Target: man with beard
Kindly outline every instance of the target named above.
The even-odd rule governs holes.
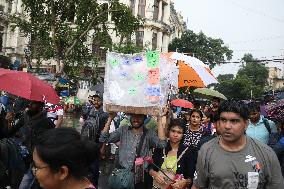
[[[199,151],[195,176],[192,189],[204,188],[219,189],[236,188],[263,189],[267,188],[272,189],[284,189],[284,183],[279,162],[275,153],[270,147],[260,142],[245,135],[245,131],[248,125],[248,120],[249,116],[247,107],[243,104],[235,101],[226,101],[221,104],[218,111],[219,119],[218,129],[220,133],[220,136],[204,144]]]
[[[221,102],[220,98],[214,97],[212,99],[211,109],[210,107],[209,111],[213,116],[217,115],[219,106],[220,104],[220,100]]]
[[[31,101],[28,107],[27,111],[24,112],[21,118],[12,125],[12,128],[9,129],[9,135],[18,138],[22,145],[26,147],[28,151],[28,154],[26,154],[25,162],[28,167],[32,161],[32,153],[38,137],[42,134],[49,129],[55,128],[54,123],[50,119],[46,117],[46,113],[44,110],[44,103],[37,101]],[[30,169],[28,169],[22,180],[21,184],[18,189],[30,189],[35,179]],[[7,117],[8,122],[12,122],[13,120],[12,114]]]
[[[147,117],[146,115],[138,114],[130,114],[130,126],[121,126],[117,129],[111,133],[109,133],[110,126],[113,119],[116,115],[116,113],[110,113],[108,120],[102,132],[100,137],[100,141],[103,142],[115,143],[120,142],[117,163],[116,168],[126,170],[133,173],[136,180],[143,179],[136,182],[134,189],[140,189],[152,188],[152,184],[146,180],[152,180],[146,178],[151,176],[146,172],[144,176],[144,171],[136,172],[139,169],[135,166],[138,161],[141,167],[147,168],[147,163],[143,162],[143,158],[150,155],[150,150],[153,148],[165,148],[167,144],[165,134],[165,129],[162,123],[162,117],[158,116],[158,136],[156,132],[146,129],[144,125]],[[140,178],[137,178],[137,174],[141,176]],[[116,188],[116,186],[109,186],[112,188]]]
[[[99,92],[89,97],[89,100],[90,104],[84,108],[83,107],[82,113],[82,117],[85,119],[84,124],[81,131],[81,135],[84,140],[89,140],[94,142],[100,145],[100,155],[103,160],[105,157],[105,143],[99,143],[99,139],[101,132],[101,131],[104,127],[107,121],[108,117],[108,113],[107,113],[103,111],[102,96]],[[99,162],[97,158],[94,162],[91,167],[91,175],[89,179],[93,184],[93,185],[98,186],[99,170]]]

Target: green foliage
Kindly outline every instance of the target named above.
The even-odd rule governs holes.
[[[175,38],[169,46],[169,51],[176,51],[184,53],[194,54],[194,56],[201,60],[205,63],[209,64],[210,68],[213,68],[216,64],[226,60],[231,60],[233,51],[228,48],[221,39],[214,39],[210,37],[207,37],[204,33],[200,32],[199,34],[195,34],[192,30],[186,30],[182,35],[180,39]]]
[[[264,92],[264,88],[266,84],[268,76],[268,71],[265,67],[265,66],[258,63],[256,59],[255,60],[251,54],[246,54],[243,58],[244,61],[246,61],[246,65],[241,68],[238,72],[236,78],[233,77],[232,74],[223,75],[219,75],[218,78],[219,83],[215,87],[218,91],[224,94],[227,98],[242,99],[250,99],[251,97],[251,90],[252,92],[253,98],[257,98],[261,96]]]
[[[111,0],[106,4],[99,4],[97,0],[26,0],[22,0],[25,13],[21,15],[17,14],[11,16],[10,21],[14,23],[14,27],[19,27],[22,32],[27,36],[31,36],[31,40],[29,44],[32,59],[36,59],[39,63],[43,60],[55,59],[59,65],[61,63],[69,68],[60,70],[66,70],[71,72],[68,74],[78,74],[80,69],[90,65],[90,60],[97,64],[96,57],[97,55],[92,53],[88,38],[92,37],[96,39],[101,47],[111,48],[112,44],[108,34],[109,20],[109,15],[115,27],[111,26],[121,38],[121,41],[125,40],[126,38],[139,28],[140,24],[143,24],[142,20],[133,16],[129,8],[117,0]]]
[[[134,42],[130,41],[127,41],[127,42],[120,44],[113,44],[113,50],[116,52],[127,54],[132,54],[141,52],[143,49],[143,47],[141,47],[137,46]]]

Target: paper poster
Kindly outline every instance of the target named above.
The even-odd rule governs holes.
[[[167,95],[169,91],[169,86],[171,82],[171,75],[172,73],[170,63],[160,57],[160,53],[157,51],[147,51],[149,52],[130,55],[122,54],[111,52],[107,54],[105,77],[104,103],[113,105],[139,107],[163,107],[167,100]]]

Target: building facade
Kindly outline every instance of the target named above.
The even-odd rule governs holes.
[[[11,58],[12,63],[16,61],[25,62],[25,50],[27,47],[28,42],[28,38],[22,35],[18,28],[13,29],[11,24],[9,24],[8,19],[8,15],[12,14],[23,13],[22,2],[22,0],[16,0],[12,3],[8,1],[4,0],[0,0],[0,54]]]
[[[120,0],[120,1],[131,8],[133,15],[142,17],[146,20],[143,26],[131,36],[132,41],[134,41],[137,46],[145,47],[145,49],[157,50],[161,52],[168,52],[168,46],[171,40],[176,37],[180,37],[182,33],[186,28],[186,26],[181,15],[175,11],[172,0]],[[13,63],[17,60],[23,63],[27,62],[26,58],[30,52],[27,52],[29,39],[21,34],[18,28],[12,29],[11,24],[8,23],[8,15],[11,14],[23,13],[22,0],[14,0],[12,4],[6,0],[0,0],[0,55],[4,55],[10,57]],[[87,43],[93,52],[100,51],[100,46],[95,44],[95,40],[90,38]],[[113,29],[109,29],[109,34],[113,43],[119,43],[120,39]],[[52,60],[44,63],[50,66],[56,66],[55,62]],[[110,2],[107,0],[98,0],[99,3],[104,4]],[[105,48],[102,52],[103,53],[107,52]],[[90,30],[90,34],[94,32]]]

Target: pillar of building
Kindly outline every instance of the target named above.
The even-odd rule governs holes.
[[[157,34],[157,50],[162,51],[163,41],[163,34],[160,30]]]
[[[17,6],[18,0],[14,0],[12,3],[12,5],[11,14],[15,14],[17,11]]]
[[[17,13],[23,13],[22,0],[17,0]]]
[[[159,9],[158,20],[162,21],[163,7],[163,1],[161,0],[159,2]]]
[[[164,34],[163,37],[163,41],[162,45],[163,43],[162,48],[162,52],[168,52],[169,39],[169,35],[168,34]]]
[[[169,22],[170,14],[170,4],[166,4],[164,7],[164,13],[163,22],[167,24],[171,23]]]

